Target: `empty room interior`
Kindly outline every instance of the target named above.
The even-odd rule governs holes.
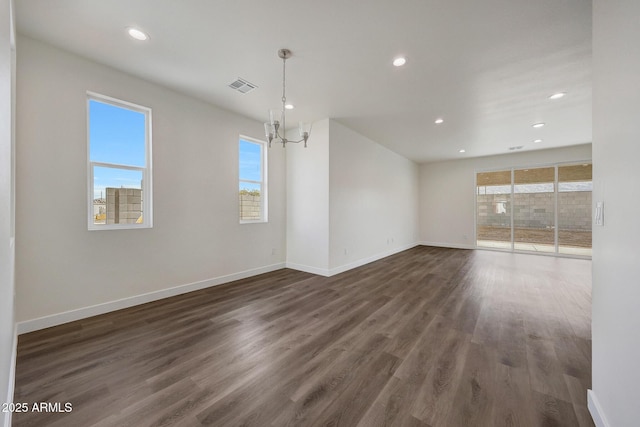
[[[640,342],[640,192],[640,126],[640,2],[635,0],[489,1],[458,0],[221,2],[150,0],[0,0],[0,426],[13,426],[503,426],[575,426],[626,427],[639,426]]]

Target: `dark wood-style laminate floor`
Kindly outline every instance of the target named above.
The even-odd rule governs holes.
[[[586,390],[590,387],[591,369],[590,311],[591,261],[482,251],[418,247],[330,278],[320,277],[287,269],[20,336],[18,350],[15,402],[71,402],[73,409],[70,413],[15,413],[14,426],[339,426],[564,426],[593,426],[586,405]]]

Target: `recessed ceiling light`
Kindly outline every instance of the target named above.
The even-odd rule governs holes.
[[[542,142],[542,139],[537,139],[532,142],[537,143],[538,143]]]
[[[285,107],[286,109],[290,110],[294,109],[294,105],[292,104],[286,104]]]
[[[559,92],[549,96],[550,101],[551,100],[554,100],[559,99],[565,96],[567,94],[564,92]]]
[[[131,27],[127,29],[128,34],[133,38],[137,40],[144,41],[148,40],[149,38],[148,34],[138,29]]]
[[[459,153],[464,153],[467,151],[465,149],[461,149],[460,148]]]
[[[406,58],[404,57],[398,57],[393,60],[393,65],[397,67],[398,67],[402,66],[406,64]]]
[[[546,123],[539,122],[541,123],[536,123],[531,126],[535,128],[540,128],[546,125],[544,124]]]
[[[441,118],[437,118],[439,119],[436,119],[434,123],[436,124],[440,124],[444,122],[445,121]]]

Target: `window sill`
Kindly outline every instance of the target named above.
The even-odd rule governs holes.
[[[108,225],[89,226],[87,231],[103,231],[118,230],[141,229],[149,229],[153,228],[152,225],[142,224],[112,224]]]
[[[266,220],[241,220],[240,219],[239,224],[265,224],[269,222]]]

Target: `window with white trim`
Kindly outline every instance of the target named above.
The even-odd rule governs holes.
[[[127,228],[152,228],[151,126],[151,109],[124,101],[93,93],[88,93],[87,106],[88,130],[88,230],[122,229]]]
[[[266,157],[265,142],[241,136],[239,140],[239,217],[240,223],[246,223],[267,222],[267,188]]]

